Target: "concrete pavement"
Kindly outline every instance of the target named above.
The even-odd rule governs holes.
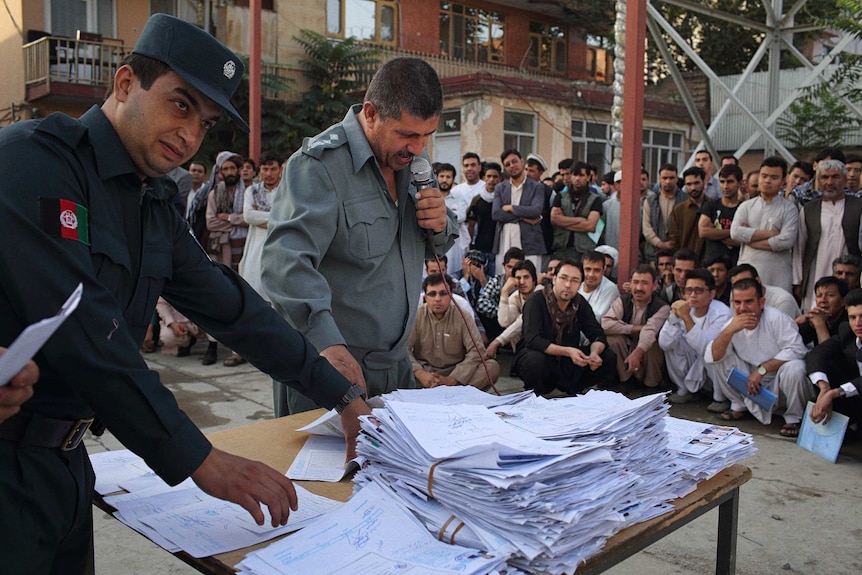
[[[835,466],[778,435],[780,416],[768,428],[755,421],[741,421],[738,427],[755,435],[757,454],[743,463],[752,468],[753,478],[741,488],[739,531],[737,547],[737,573],[741,575],[770,575],[780,573],[847,575],[862,573],[862,522],[862,441],[845,444]],[[221,347],[219,362],[211,367],[199,364],[206,345],[198,343],[190,357],[178,358],[157,353],[144,355],[151,368],[159,372],[163,383],[175,394],[180,405],[206,433],[244,425],[272,417],[271,380],[248,364],[228,369],[220,363],[229,353]],[[635,574],[642,575],[700,575],[713,572],[718,510],[714,510],[609,571],[613,575]],[[97,574],[190,574],[198,572],[94,507]],[[673,416],[713,423],[718,421],[705,409],[707,401],[671,407]],[[102,438],[88,438],[86,442],[90,452],[123,448],[108,432]],[[518,389],[520,380],[503,377],[498,385],[501,391]],[[511,356],[501,356],[502,374],[507,375]]]

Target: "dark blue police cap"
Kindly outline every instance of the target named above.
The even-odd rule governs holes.
[[[240,82],[245,68],[238,56],[207,32],[183,20],[164,14],[158,13],[149,18],[132,52],[155,59],[166,64],[189,84],[223,109],[245,132],[249,132],[249,126],[229,101]]]

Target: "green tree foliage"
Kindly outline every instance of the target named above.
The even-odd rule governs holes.
[[[707,15],[691,12],[683,8],[656,0],[652,3],[681,36],[686,39],[704,61],[719,75],[739,74],[745,68],[760,45],[764,35],[755,30]],[[761,24],[766,24],[766,13],[761,0],[703,0],[697,3],[722,12],[739,16]],[[794,16],[794,26],[800,26],[813,23],[836,10],[836,3],[843,0],[811,0]],[[666,36],[666,42],[682,70],[694,70],[697,66]],[[793,45],[800,47],[811,41],[820,31],[796,32],[793,36]],[[787,51],[783,51],[781,64],[784,69],[803,65]],[[768,64],[765,57],[757,70],[765,70]],[[651,45],[650,54],[654,58],[656,53]],[[791,6],[785,2],[785,11]]]
[[[349,106],[357,101],[379,64],[379,51],[371,48],[352,37],[341,41],[331,40],[320,34],[309,30],[302,30],[300,37],[293,37],[303,48],[306,56],[299,62],[305,69],[304,74],[311,84],[310,89],[303,93],[301,101],[287,119],[287,132],[285,136],[292,148],[299,148],[304,137],[312,136],[342,119]]]
[[[746,66],[760,45],[763,34],[754,30],[659,0],[652,0],[652,4],[713,70],[720,75],[740,73]],[[585,33],[612,38],[615,15],[615,0],[552,0],[563,9],[565,22],[584,29]],[[694,3],[723,12],[743,17],[761,24],[766,24],[766,13],[761,0],[690,0]],[[837,14],[836,4],[859,4],[860,0],[809,0],[793,19],[796,26],[813,23],[830,15]],[[665,39],[681,70],[695,70],[696,66],[666,34]],[[654,43],[651,38],[648,43],[648,60],[654,62],[660,76],[666,75],[666,68],[661,61]],[[794,44],[799,47],[810,41],[818,32],[794,33]],[[782,56],[782,68],[789,68],[801,65],[787,51]],[[789,10],[793,3],[785,2],[785,10]],[[765,59],[759,69],[766,69]]]
[[[820,90],[815,93],[809,94],[791,104],[788,112],[777,121],[778,136],[784,139],[802,156],[827,147],[841,147],[842,143],[849,133],[859,127],[859,121],[851,116],[842,98],[828,90]]]
[[[778,120],[778,134],[803,154],[827,147],[842,147],[847,136],[862,126],[862,120],[849,109],[848,102],[858,105],[862,104],[862,93],[859,88],[862,77],[862,57],[857,54],[843,53],[839,65],[828,80],[807,88],[802,96],[793,103],[786,114]],[[862,0],[836,0],[838,9],[827,18],[818,18],[817,23],[824,29],[850,35],[862,40]]]

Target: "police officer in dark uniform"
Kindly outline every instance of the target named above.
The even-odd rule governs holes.
[[[238,57],[201,29],[161,13],[149,19],[133,51],[115,74],[113,88],[102,107],[94,107],[77,120],[61,114],[4,128],[0,132],[0,203],[6,235],[0,249],[0,345],[7,345],[28,325],[55,311],[80,281],[84,287],[79,307],[35,358],[42,373],[32,399],[0,426],[0,537],[4,573],[93,573],[92,512],[93,472],[81,439],[95,417],[172,486],[190,476],[207,493],[241,504],[262,524],[261,502],[268,506],[275,525],[284,524],[297,499],[293,487],[281,472],[213,448],[146,365],[138,351],[159,295],[211,334],[272,377],[298,389],[324,407],[340,409],[350,452],[354,450],[359,414],[369,413],[359,386],[352,386],[233,271],[208,259],[171,203],[170,184],[160,176],[193,157],[207,131],[225,110],[244,130],[248,127],[229,101],[242,76],[243,66]]]

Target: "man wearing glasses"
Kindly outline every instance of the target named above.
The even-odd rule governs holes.
[[[720,389],[707,379],[703,359],[707,344],[714,340],[733,315],[728,306],[715,299],[715,279],[708,270],[700,268],[686,271],[682,298],[671,305],[670,313],[659,334],[658,342],[665,355],[665,362],[670,379],[677,386],[677,392],[669,397],[671,404],[681,404],[698,400],[697,392],[705,387],[713,387],[713,401],[707,408],[710,412],[720,413],[728,410],[730,406]]]
[[[522,337],[514,361],[514,369],[523,380],[526,389],[531,389],[538,395],[545,395],[557,390],[573,395],[590,386],[598,383],[612,374],[615,358],[607,345],[605,336],[589,305],[578,290],[583,279],[583,270],[580,263],[565,258],[557,268],[553,284],[545,287],[541,292],[533,294],[524,305]],[[580,345],[582,333],[591,343],[586,347]]]
[[[453,303],[449,287],[444,277],[439,274],[430,274],[423,282],[424,303],[420,303],[416,320],[407,342],[414,377],[421,386],[427,388],[442,386],[471,385],[480,389],[487,389],[499,379],[500,365],[490,358],[483,363],[481,357],[485,352],[477,326],[469,315],[462,315]]]

